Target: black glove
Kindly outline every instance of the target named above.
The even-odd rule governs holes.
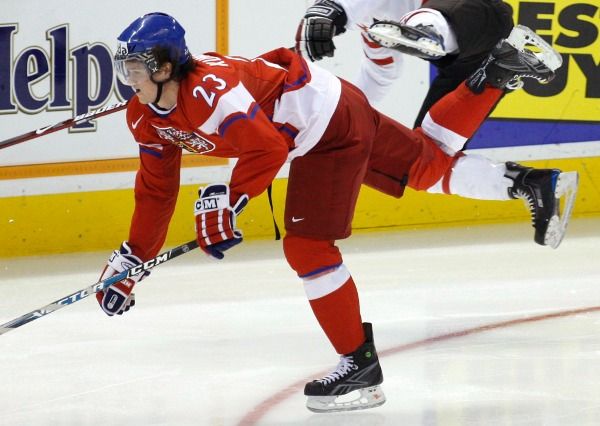
[[[314,5],[308,8],[304,17],[299,24],[296,36],[296,51],[303,56],[308,58],[312,61],[316,61],[326,57],[334,57],[335,46],[332,40],[334,36],[345,32],[345,26],[347,22],[347,17],[343,8],[335,2],[328,0],[318,0]]]

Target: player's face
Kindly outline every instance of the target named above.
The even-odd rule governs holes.
[[[143,104],[148,104],[154,102],[157,96],[158,90],[158,85],[149,79],[147,79],[131,86],[139,100]]]
[[[128,60],[115,61],[115,70],[120,81],[124,84],[129,86],[133,86],[141,84],[150,79],[150,72],[144,63],[139,60],[133,59]]]
[[[150,72],[144,63],[138,60],[127,60],[123,61],[117,61],[115,64],[115,68],[119,79],[122,83],[131,87],[142,104],[146,104],[154,101],[157,93],[157,86],[151,79]]]

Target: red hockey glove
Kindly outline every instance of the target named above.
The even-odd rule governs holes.
[[[320,60],[324,57],[334,57],[335,46],[332,40],[334,36],[345,32],[345,26],[347,22],[347,17],[343,8],[338,4],[333,1],[327,0],[318,0],[314,5],[308,8],[298,27],[296,35],[296,52],[308,58],[312,61]]]
[[[107,315],[112,316],[115,314],[120,315],[128,310],[135,305],[135,297],[132,291],[135,284],[150,274],[150,270],[120,281],[101,291],[96,293],[96,297],[102,309]],[[114,251],[108,261],[101,275],[100,280],[106,279],[112,276],[132,267],[143,263],[140,258],[134,255],[126,242],[123,242],[119,250]]]
[[[230,193],[228,184],[213,184],[199,190],[199,198],[195,204],[195,215],[197,239],[200,247],[208,254],[218,259],[224,259],[223,252],[243,241],[242,232],[236,228],[236,218],[241,212],[248,202],[249,198],[246,194],[242,195],[232,208],[230,204]]]

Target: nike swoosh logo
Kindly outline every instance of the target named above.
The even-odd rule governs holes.
[[[140,122],[144,116],[143,114],[142,114],[137,121],[131,123],[132,128],[135,129],[136,129]]]
[[[292,217],[291,219],[293,223],[299,222],[304,220],[306,218],[298,218]]]
[[[54,126],[55,125],[52,125],[41,128],[38,129],[34,132],[38,135],[45,133],[48,130]]]

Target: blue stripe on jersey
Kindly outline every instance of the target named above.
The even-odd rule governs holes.
[[[259,105],[254,101],[250,107],[249,113],[238,113],[234,114],[224,121],[221,124],[218,129],[219,136],[224,136],[225,133],[228,127],[235,122],[241,119],[254,119],[257,113],[260,109]]]
[[[294,90],[304,85],[308,77],[309,72],[305,62],[304,63],[304,59],[302,62],[302,66],[304,73],[296,80],[290,83],[285,83],[284,85],[283,92]]]
[[[162,159],[162,153],[160,152],[155,151],[142,146],[139,147],[141,153],[146,153]]]
[[[294,138],[298,135],[299,131],[292,129],[285,123],[284,124],[278,127],[278,131],[287,133],[292,139],[296,139]]]

